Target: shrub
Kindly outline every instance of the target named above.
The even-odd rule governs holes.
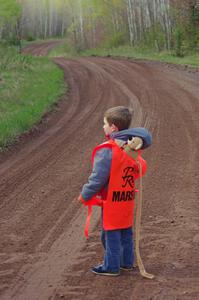
[[[182,49],[183,43],[183,41],[184,37],[183,32],[180,27],[177,27],[174,32],[174,36],[175,40],[174,41],[175,55],[179,57],[183,57],[184,56],[183,51],[183,47]]]
[[[30,32],[26,37],[26,40],[30,42],[33,41],[37,40],[36,39]]]
[[[120,32],[116,32],[118,33],[115,33],[110,37],[107,38],[104,44],[104,46],[108,48],[112,48],[120,46],[125,44],[126,40],[125,42],[125,37],[124,33]]]

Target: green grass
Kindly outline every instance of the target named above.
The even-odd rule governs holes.
[[[103,48],[91,49],[83,51],[78,53],[72,48],[71,48],[67,42],[63,40],[62,44],[58,45],[49,53],[49,57],[60,57],[58,56],[66,57],[89,56],[105,56],[126,57],[134,59],[142,59],[153,60],[171,63],[176,64],[188,65],[198,67],[199,65],[199,53],[193,53],[187,54],[183,57],[178,57],[172,52],[165,51],[159,52],[150,49],[140,48],[133,48],[129,46],[121,46],[109,49],[110,48]]]
[[[21,44],[22,48],[29,46],[29,45],[39,43],[43,41],[43,40],[38,39],[36,40],[29,41],[25,40],[21,40]]]
[[[128,58],[142,59],[153,60],[167,62],[175,64],[181,64],[194,66],[198,67],[199,65],[199,53],[187,54],[187,55],[183,57],[179,57],[175,56],[172,52],[157,52],[150,50],[144,49],[134,48],[127,46],[121,46],[117,48],[107,49],[100,48],[102,49],[92,49],[85,51],[80,54],[83,56],[94,56],[92,55],[101,56],[109,56],[107,55],[113,56],[130,57]]]
[[[29,55],[21,55],[17,53],[17,48],[6,46],[0,43],[0,151],[4,150],[6,146],[14,141],[18,135],[25,132],[30,129],[41,120],[42,116],[53,108],[53,103],[57,102],[61,95],[66,91],[66,87],[64,83],[63,72],[47,58],[39,57],[33,57]],[[189,65],[199,67],[199,53],[189,54],[183,57],[175,57],[173,53],[163,52],[158,53],[154,51],[145,49],[134,48],[127,46],[120,46],[120,47],[109,49],[90,49],[79,54],[82,56],[106,56],[127,57],[137,59],[155,60],[177,64]],[[62,44],[56,46],[49,54],[50,57],[62,56],[69,57],[76,57],[77,53],[69,45],[64,39]]]
[[[45,113],[53,109],[53,103],[57,102],[61,95],[66,91],[66,87],[64,83],[64,79],[63,72],[47,58],[43,57],[33,57],[29,55],[19,55],[14,47],[5,47],[0,46],[0,151],[3,151],[7,145],[13,142],[17,136],[32,128],[35,124],[39,122]]]
[[[62,43],[57,45],[49,52],[48,57],[65,57],[70,58],[78,56],[78,55],[74,48],[71,47],[67,41],[63,40],[62,39]]]

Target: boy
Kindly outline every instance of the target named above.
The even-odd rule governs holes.
[[[108,141],[96,147],[93,152],[93,169],[88,181],[84,186],[78,199],[83,202],[91,200],[91,198],[97,195],[106,200],[103,204],[102,215],[102,221],[103,225],[101,238],[105,251],[104,259],[103,263],[90,269],[94,273],[100,275],[116,276],[120,274],[120,269],[127,270],[132,269],[134,260],[133,239],[132,224],[133,226],[133,216],[135,192],[135,187],[134,180],[138,177],[139,169],[134,159],[123,151],[125,144],[134,137],[138,137],[142,139],[142,149],[150,146],[152,141],[150,133],[145,128],[134,128],[128,129],[130,125],[132,117],[132,113],[127,107],[121,106],[117,106],[107,110],[104,115],[104,124],[103,129]]]

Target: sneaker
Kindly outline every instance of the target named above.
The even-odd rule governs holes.
[[[126,271],[130,271],[134,269],[134,267],[133,266],[129,267],[121,266],[120,269]]]
[[[102,265],[98,265],[98,266],[91,268],[91,270],[94,274],[108,276],[117,276],[121,274],[118,272],[111,272],[103,270]]]

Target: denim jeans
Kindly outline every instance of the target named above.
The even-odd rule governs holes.
[[[134,257],[133,236],[133,232],[131,226],[130,228],[114,230],[107,230],[109,231],[102,230],[101,239],[105,250],[103,266],[103,270],[111,272],[119,272],[120,268],[120,266],[127,267],[132,267],[134,262]]]

